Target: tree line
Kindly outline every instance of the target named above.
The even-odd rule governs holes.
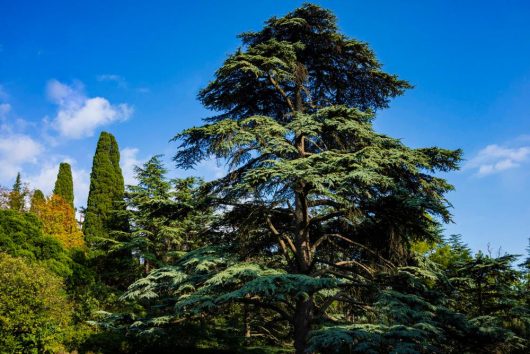
[[[80,222],[76,221],[71,165],[61,162],[53,194],[47,197],[40,191],[30,191],[18,175],[12,188],[2,193],[0,216],[0,279],[0,348],[1,352],[172,353],[184,351],[206,353],[527,353],[530,349],[530,257],[519,265],[518,255],[473,253],[459,236],[443,237],[443,225],[453,220],[446,194],[454,188],[438,173],[458,170],[463,151],[436,147],[410,148],[400,140],[374,131],[373,122],[378,111],[388,108],[390,101],[412,87],[408,82],[384,71],[369,45],[340,33],[333,13],[316,5],[306,4],[283,16],[269,19],[261,30],[240,34],[241,48],[230,54],[197,98],[214,115],[204,119],[204,124],[178,133],[173,139],[178,145],[173,160],[177,168],[188,169],[211,157],[227,165],[226,175],[208,182],[196,177],[172,179],[159,154],[135,169],[136,185],[124,186],[118,143],[112,133],[101,132],[93,159],[88,200]]]

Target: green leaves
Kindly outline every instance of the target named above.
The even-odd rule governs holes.
[[[74,197],[73,182],[71,168],[70,164],[64,162],[59,164],[59,170],[55,184],[53,194],[57,195],[64,199],[68,203],[69,203],[72,209],[74,208]]]
[[[64,347],[71,324],[72,307],[67,298],[62,279],[41,265],[10,256],[4,253],[0,253],[0,268],[4,270],[0,274],[0,352],[31,352],[48,353],[64,351]]]
[[[88,243],[92,246],[96,245],[98,240],[107,238],[112,230],[123,231],[127,229],[126,220],[118,213],[111,212],[120,207],[124,194],[124,182],[121,169],[119,164],[120,158],[119,149],[116,140],[113,135],[107,132],[102,132],[99,138],[95,154],[93,160],[90,182],[90,187],[83,226],[83,231]]]

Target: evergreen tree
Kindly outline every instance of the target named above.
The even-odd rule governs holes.
[[[135,171],[138,185],[129,186],[126,195],[126,201],[129,219],[131,223],[131,232],[124,246],[128,248],[141,258],[144,263],[145,273],[149,273],[151,269],[167,264],[180,251],[188,251],[197,247],[202,243],[199,237],[200,233],[212,219],[211,212],[206,208],[201,208],[205,203],[204,199],[199,194],[201,183],[194,178],[168,180],[166,176],[167,171],[162,162],[159,155],[153,157],[142,166],[136,166]]]
[[[74,197],[73,182],[71,168],[70,164],[64,162],[60,163],[59,170],[55,184],[53,194],[57,195],[63,198],[66,202],[70,204],[71,208],[74,209]]]
[[[46,201],[44,194],[41,190],[37,189],[36,189],[33,194],[31,200],[30,211],[34,213],[37,212]]]
[[[9,195],[9,199],[8,202],[10,209],[20,211],[24,210],[25,205],[25,197],[27,193],[26,189],[25,189],[21,180],[21,176],[20,172],[16,175],[16,180]]]
[[[227,176],[207,185],[219,207],[225,210],[222,226],[212,232],[220,245],[197,251],[178,261],[174,268],[154,271],[131,287],[126,298],[152,298],[154,289],[164,289],[175,302],[173,315],[158,320],[163,324],[175,317],[204,316],[220,306],[236,303],[251,305],[273,314],[265,328],[282,322],[292,328],[296,353],[306,353],[310,331],[329,322],[346,321],[357,316],[337,319],[331,314],[338,306],[359,308],[358,290],[370,284],[377,267],[391,267],[393,262],[406,264],[410,242],[417,240],[434,240],[437,236],[438,219],[450,221],[444,194],[453,187],[431,173],[438,170],[449,171],[457,168],[462,152],[435,148],[410,149],[396,139],[376,133],[371,126],[375,110],[386,107],[391,98],[400,94],[411,85],[384,71],[367,44],[346,37],[337,30],[335,16],[315,5],[305,5],[284,17],[270,19],[262,31],[242,34],[244,47],[228,57],[212,82],[200,92],[199,98],[206,107],[221,112],[202,126],[189,129],[175,137],[182,143],[175,159],[178,167],[189,168],[211,155],[227,161],[230,171]]]
[[[114,136],[107,132],[102,132],[99,138],[95,154],[93,160],[93,164],[90,179],[90,186],[85,217],[83,225],[83,229],[87,242],[93,245],[108,238],[112,230],[122,230],[126,228],[126,222],[123,218],[112,211],[120,207],[124,194],[124,182],[120,165],[119,166],[120,156],[118,145]]]

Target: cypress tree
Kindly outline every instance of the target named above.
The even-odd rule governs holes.
[[[108,237],[111,230],[119,230],[125,228],[126,223],[112,211],[119,207],[119,202],[123,200],[124,192],[124,181],[121,169],[119,163],[120,157],[118,145],[114,136],[107,132],[102,132],[98,141],[92,167],[89,193],[83,229],[87,241],[92,244],[99,239]]]
[[[53,194],[57,195],[63,198],[67,202],[68,202],[72,209],[74,208],[74,201],[73,182],[71,168],[70,164],[64,162],[60,164],[56,182],[54,187]]]
[[[35,213],[39,210],[40,206],[44,204],[46,200],[44,194],[41,190],[37,189],[36,189],[33,194],[31,200],[31,202],[30,211]]]

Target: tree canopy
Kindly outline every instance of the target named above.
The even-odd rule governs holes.
[[[255,261],[267,254],[275,259],[264,258],[260,265],[275,268],[274,282],[285,282],[290,285],[264,294],[256,286],[268,278],[262,276],[240,281],[236,302],[252,298],[262,305],[279,311],[293,327],[296,353],[305,353],[310,329],[327,316],[327,310],[332,302],[349,302],[347,294],[357,287],[357,282],[372,275],[375,266],[385,266],[392,262],[406,261],[408,246],[412,240],[435,240],[439,221],[450,221],[449,206],[444,196],[453,187],[432,172],[455,170],[462,152],[433,147],[415,149],[409,148],[396,139],[374,132],[372,125],[375,110],[386,107],[390,98],[400,94],[411,85],[393,75],[385,73],[367,45],[346,37],[338,31],[334,15],[315,5],[305,5],[283,17],[269,19],[261,31],[242,34],[243,47],[229,57],[217,72],[213,81],[199,93],[199,98],[206,107],[220,112],[215,117],[207,119],[205,125],[188,129],[174,138],[182,143],[175,157],[177,166],[187,168],[210,156],[225,160],[230,170],[227,176],[209,184],[210,190],[217,195],[217,205],[232,207],[224,216],[232,231],[224,240]],[[288,307],[284,302],[289,294]]]

